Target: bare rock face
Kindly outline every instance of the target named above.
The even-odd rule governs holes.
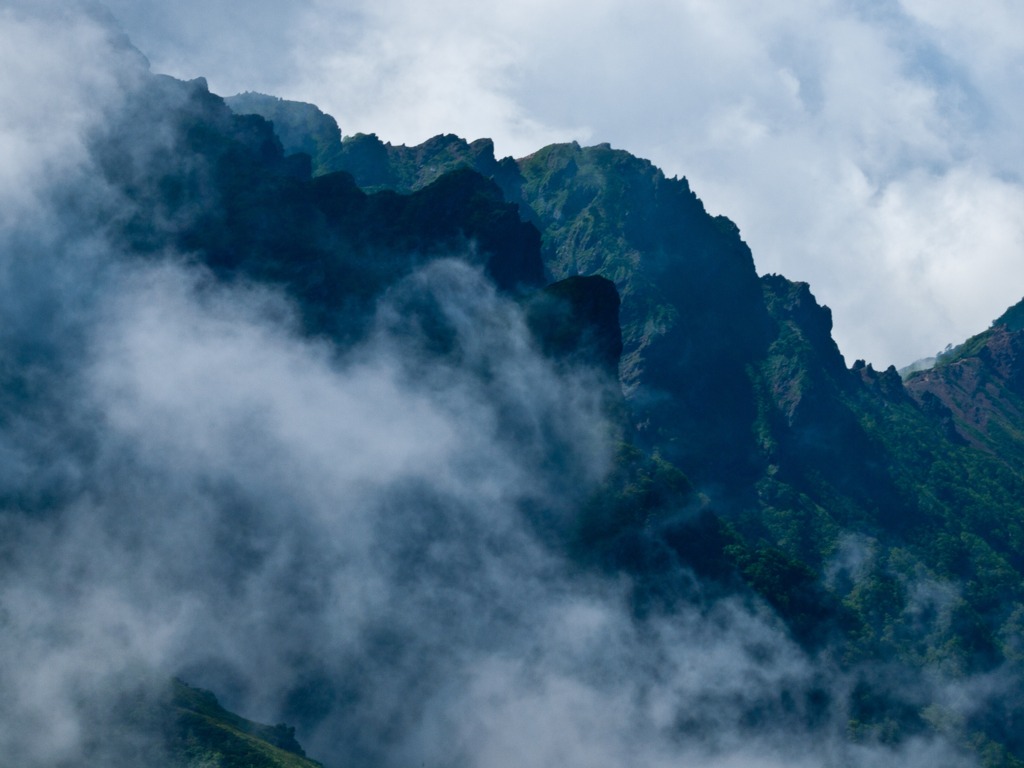
[[[1020,426],[1024,417],[1024,329],[1017,328],[1015,308],[1011,308],[989,330],[970,339],[931,369],[909,377],[905,386],[913,397],[923,404],[939,404],[949,412],[957,433],[974,446],[1010,457],[1024,455],[1024,436]]]

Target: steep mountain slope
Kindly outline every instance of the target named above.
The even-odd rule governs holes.
[[[1021,426],[1024,420],[1024,302],[1020,302],[996,319],[990,329],[973,337],[939,358],[931,369],[909,376],[906,389],[919,401],[934,408],[947,409],[950,425],[961,438],[976,446],[999,456],[1011,466],[1020,466],[1024,458],[1021,452],[1024,441]]]
[[[879,374],[861,361],[845,371],[835,350],[827,351],[827,315],[814,305],[805,288],[769,276],[777,300],[782,286],[789,301],[773,304],[773,315],[789,322],[760,369],[765,445],[772,464],[759,485],[761,505],[749,523],[822,572],[852,533],[869,542],[873,571],[863,583],[831,586],[863,624],[857,639],[875,652],[911,658],[924,658],[960,669],[993,666],[1008,649],[998,638],[1006,638],[1021,599],[1019,522],[1020,516],[1021,464],[1008,465],[970,446],[952,428],[949,412],[927,398],[912,399],[893,368]],[[956,584],[957,597],[945,606],[956,618],[940,620],[919,637],[905,624],[921,621],[914,613],[912,595],[904,590],[923,580]],[[904,586],[888,598],[888,618],[880,617],[877,605],[862,598],[868,583],[894,578]],[[818,322],[808,322],[808,310],[817,311]]]
[[[776,276],[755,277],[752,260],[731,221],[707,215],[684,181],[667,180],[649,164],[606,146],[555,145],[518,161],[519,177],[496,174],[493,159],[470,155],[466,142],[442,136],[417,148],[391,147],[369,137],[351,141],[348,159],[358,169],[360,143],[376,152],[377,182],[413,190],[417,162],[436,168],[467,164],[492,175],[528,219],[541,227],[545,265],[551,276],[598,274],[614,281],[622,298],[623,357],[619,373],[640,442],[680,466],[711,497],[712,518],[702,529],[669,521],[653,522],[638,510],[658,506],[652,499],[594,513],[620,523],[600,528],[617,564],[650,576],[651,557],[629,543],[631,526],[644,525],[655,534],[640,549],[668,546],[684,561],[708,574],[706,553],[716,552],[720,578],[734,574],[761,594],[810,642],[828,641],[849,664],[884,658],[909,670],[934,666],[956,676],[992,670],[1017,658],[1015,634],[1022,604],[1021,500],[1024,496],[1015,332],[998,327],[964,346],[972,352],[903,384],[894,368],[880,373],[860,360],[849,370],[832,340],[830,312],[817,305],[807,286]],[[926,727],[920,701],[906,701],[906,692],[889,688],[857,716],[858,733],[911,733]],[[994,697],[1001,703],[963,726],[962,739],[1009,743],[1000,720],[1008,701],[1020,701],[1016,682]],[[696,552],[686,539],[702,541]]]
[[[443,136],[409,149],[360,135],[334,146],[334,127],[316,108],[249,95],[232,104],[273,118],[236,114],[204,84],[145,74],[86,140],[88,183],[57,185],[52,206],[69,220],[64,243],[27,250],[33,271],[46,271],[41,310],[11,293],[2,344],[3,551],[3,624],[37,663],[0,665],[0,678],[13,693],[1,720],[64,718],[73,745],[82,702],[152,664],[187,669],[294,722],[308,747],[339,765],[490,764],[527,749],[533,763],[608,761],[641,765],[812,761],[853,766],[892,763],[1019,765],[1024,753],[1018,722],[1024,707],[1024,549],[1019,307],[930,373],[903,383],[895,371],[845,364],[831,336],[831,316],[803,284],[756,273],[752,256],[729,219],[709,215],[688,184],[610,146],[553,145],[520,160],[495,160],[492,144]],[[235,718],[206,694],[179,685],[169,706],[180,759],[304,765],[292,732]],[[59,684],[23,672],[53,664]],[[4,729],[4,745],[26,743]]]
[[[750,476],[756,463],[751,442],[754,397],[744,366],[762,353],[768,338],[768,319],[751,256],[730,221],[709,216],[684,180],[669,180],[649,163],[605,145],[583,149],[577,145],[557,145],[518,161],[523,178],[521,200],[535,215],[544,235],[544,262],[554,279],[576,274],[599,274],[614,281],[621,295],[624,350],[620,376],[642,438],[701,482],[739,481]]]

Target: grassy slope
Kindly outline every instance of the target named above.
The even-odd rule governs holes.
[[[320,768],[320,764],[305,757],[294,737],[294,730],[283,725],[271,726],[258,724],[225,710],[212,693],[191,687],[176,679],[172,684],[168,713],[171,723],[168,729],[167,741],[174,763],[189,768],[200,766],[207,768]]]

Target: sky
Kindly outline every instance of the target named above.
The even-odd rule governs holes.
[[[415,144],[439,133],[494,138],[498,155],[523,156],[551,142],[577,140],[583,145],[605,142],[651,160],[669,175],[686,176],[711,213],[733,218],[752,250],[758,270],[808,282],[817,299],[833,310],[836,338],[849,364],[861,357],[879,367],[907,364],[978,332],[1024,295],[1024,103],[1024,6],[1009,0],[991,0],[971,5],[944,0],[782,0],[772,3],[688,0],[508,1],[306,0],[239,4],[225,0],[107,0],[107,4],[157,70],[185,78],[204,76],[221,96],[249,90],[315,103],[338,120],[344,134],[372,131],[388,142]]]

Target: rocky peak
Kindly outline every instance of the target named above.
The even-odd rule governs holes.
[[[277,97],[254,92],[247,92],[223,99],[228,107],[238,115],[253,114],[260,116],[272,123],[274,131],[280,140],[286,154],[305,153],[311,158],[312,172],[317,175],[341,169],[337,158],[341,151],[341,132],[334,118],[324,113],[315,105],[302,102],[285,100]]]

